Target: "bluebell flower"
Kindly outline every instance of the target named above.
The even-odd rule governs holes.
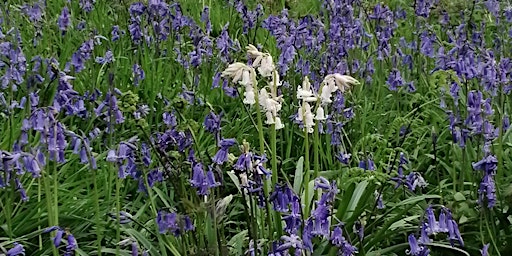
[[[132,68],[133,82],[134,86],[138,86],[142,80],[143,81],[145,78],[145,73],[141,66],[137,64],[134,64]]]
[[[111,35],[111,41],[114,42],[119,40],[120,36],[120,34],[124,34],[125,32],[122,30],[120,30],[118,25],[114,25],[112,28]]]
[[[60,15],[58,19],[58,24],[59,28],[63,33],[67,30],[70,25],[70,14],[69,10],[67,6],[65,6],[62,10]]]
[[[479,197],[477,202],[481,205],[485,205],[485,202],[488,208],[492,208],[495,206],[497,198],[496,197],[496,188],[493,176],[492,174],[485,174],[480,184],[478,191]]]
[[[435,234],[441,231],[439,226],[439,222],[437,222],[432,206],[430,206],[426,209],[426,213],[427,223],[426,230],[429,235],[431,234]]]
[[[88,13],[92,11],[94,7],[94,4],[95,0],[80,0],[79,3],[80,8],[86,12]]]
[[[133,243],[132,241],[131,248],[131,255],[134,256],[139,256],[138,247],[137,243],[134,241]]]
[[[407,186],[409,190],[414,191],[416,190],[416,187],[425,188],[428,184],[424,179],[420,173],[416,172],[412,172],[408,175],[407,175],[405,183]]]
[[[205,32],[208,36],[210,34],[212,30],[212,26],[210,20],[210,13],[208,5],[207,7],[206,5],[201,13],[201,23],[202,21],[205,25]]]
[[[339,153],[335,155],[336,159],[342,163],[348,165],[350,161],[351,155],[350,153],[339,152]]]
[[[456,241],[462,246],[464,246],[464,244],[463,240],[459,231],[458,225],[455,220],[451,219],[447,222],[449,236],[448,239],[449,239],[452,246],[454,246],[454,242]]]
[[[186,216],[180,216],[174,212],[168,213],[164,211],[159,211],[157,215],[156,221],[159,228],[159,233],[164,234],[170,232],[177,237],[181,235],[185,232],[194,230],[194,227],[189,217],[185,215]]]
[[[497,170],[497,166],[498,162],[497,158],[493,155],[491,154],[479,161],[475,163],[471,163],[474,170],[478,170],[483,171],[487,174],[495,174]]]
[[[6,256],[12,256],[25,255],[25,250],[23,246],[23,245],[20,244],[15,242],[14,244],[13,242],[14,247],[10,249],[6,252]]]
[[[283,221],[285,222],[285,226],[284,230],[289,234],[295,234],[299,231],[302,224],[301,211],[301,206],[300,199],[295,195],[294,194],[289,203],[291,211],[291,213],[290,214],[283,217]]]
[[[149,187],[153,187],[156,182],[163,182],[164,178],[163,179],[163,174],[162,170],[157,168],[149,172],[148,175],[147,180],[148,178],[148,183]]]
[[[504,134],[510,127],[510,120],[508,115],[506,114],[505,114],[502,120],[502,127]]]
[[[339,223],[341,224],[336,225],[332,232],[331,237],[330,235],[330,240],[332,244],[339,248],[339,255],[346,256],[351,256],[355,255],[358,251],[356,247],[352,245],[347,241],[343,235],[342,226],[343,228],[343,223]]]
[[[399,87],[402,87],[405,83],[405,81],[403,79],[399,70],[395,68],[394,67],[391,71],[387,81],[388,86],[389,90],[393,91],[397,91]]]
[[[41,22],[43,13],[44,5],[42,7],[40,2],[37,2],[32,5],[26,4],[22,6],[22,11],[28,16],[30,21],[34,23]]]
[[[105,64],[112,63],[114,61],[114,57],[112,52],[113,51],[109,50],[105,53],[105,56],[103,57],[96,57],[95,62],[103,65]]]
[[[271,171],[265,168],[264,165],[268,160],[265,155],[260,156],[253,154],[253,167],[259,175],[263,175],[267,178],[270,178],[271,174]]]
[[[78,247],[77,242],[75,238],[72,234],[68,232],[67,235],[67,239],[68,243],[66,247],[66,251],[65,255],[73,255],[73,253],[72,252],[76,250]]]
[[[206,131],[210,132],[210,133],[214,134],[218,133],[221,129],[221,115],[218,115],[213,112],[210,112],[205,118],[203,125]]]
[[[270,196],[269,199],[273,205],[273,209],[276,211],[280,212],[285,213],[289,211],[289,207],[292,202],[294,194],[287,184],[283,184],[283,185],[276,184],[274,190]]]
[[[429,227],[427,223],[423,223],[420,230],[421,234],[419,239],[419,243],[422,244],[427,244],[432,242],[432,241],[429,237],[428,231]]]
[[[303,246],[303,244],[300,237],[294,234],[290,234],[289,236],[287,235],[282,236],[281,239],[283,242],[277,249],[278,251],[282,251],[287,250],[294,247],[296,255],[299,254]]]
[[[23,186],[20,181],[19,178],[16,178],[15,180],[16,188],[20,193],[22,201],[24,202],[28,201],[29,198],[28,197],[26,193],[26,191],[23,187]]]
[[[248,171],[252,170],[252,154],[251,152],[247,152],[240,155],[237,161],[234,166],[235,171],[236,170],[243,171]]]
[[[412,234],[410,234],[408,238],[410,249],[408,250],[406,250],[406,254],[416,256],[425,256],[429,255],[429,251],[430,251],[427,247],[423,245],[419,245],[417,240],[415,236]]]
[[[481,256],[489,256],[488,251],[490,244],[484,244],[483,248],[480,250],[481,254]]]
[[[152,161],[151,160],[150,148],[146,143],[142,143],[141,146],[142,159],[143,163],[146,167],[149,167]]]

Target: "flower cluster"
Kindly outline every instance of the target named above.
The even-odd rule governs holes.
[[[326,76],[321,84],[318,94],[314,92],[308,77],[306,76],[303,81],[302,86],[298,86],[297,91],[297,98],[302,101],[301,105],[299,108],[296,118],[297,121],[303,124],[305,130],[309,133],[313,132],[315,123],[314,120],[322,121],[327,120],[327,117],[324,110],[328,104],[333,103],[332,94],[338,91],[343,93],[349,90],[352,86],[360,83],[352,77],[335,73]],[[310,103],[317,103],[315,113],[314,115]]]
[[[189,216],[185,215],[179,215],[174,212],[169,213],[165,211],[159,211],[156,218],[156,222],[160,233],[164,234],[168,232],[172,233],[176,237],[180,236],[186,232],[193,231],[195,227],[192,221]]]
[[[77,242],[74,236],[66,228],[66,230],[58,226],[54,226],[48,228],[43,231],[43,233],[47,233],[55,231],[55,236],[52,240],[55,247],[58,248],[61,244],[63,236],[66,235],[66,239],[67,243],[65,250],[64,256],[69,256],[74,255],[74,251],[78,248]]]
[[[398,167],[398,175],[390,179],[396,182],[395,189],[401,186],[402,184],[406,186],[410,191],[415,191],[417,187],[424,188],[428,185],[428,184],[423,177],[420,172],[410,172],[406,177],[403,172],[403,171],[405,167],[409,162],[403,152],[401,152],[400,155]]]
[[[242,152],[233,167],[235,173],[239,179],[240,185],[244,192],[256,196],[259,207],[264,207],[266,202],[263,192],[263,179],[269,179],[271,176],[271,171],[265,168],[264,164],[268,161],[265,155],[261,156],[257,155],[250,151],[249,142],[248,144],[245,140],[240,147]]]
[[[266,124],[275,125],[275,129],[280,129],[284,128],[284,124],[281,121],[279,114],[282,107],[282,96],[278,95],[278,89],[281,85],[279,75],[276,69],[271,54],[260,52],[254,45],[248,45],[246,48],[248,57],[251,61],[251,65],[247,65],[241,62],[237,62],[230,65],[221,73],[222,77],[227,77],[231,78],[232,82],[244,86],[244,104],[253,105],[257,102],[265,113],[266,117]],[[264,78],[268,80],[268,86],[258,89],[258,83],[255,69],[257,69],[259,74]]]
[[[430,254],[427,245],[432,242],[432,239],[428,236],[444,233],[448,235],[448,239],[451,245],[451,246],[455,246],[455,241],[461,246],[465,246],[459,230],[457,222],[453,218],[450,210],[446,207],[442,207],[437,220],[432,206],[430,206],[426,209],[425,216],[426,220],[421,223],[420,236],[418,240],[414,234],[410,234],[408,240],[409,238],[410,249],[406,253],[411,255],[418,256],[422,256]]]

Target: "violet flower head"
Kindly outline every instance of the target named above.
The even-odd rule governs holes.
[[[157,169],[153,170],[148,173],[148,178],[147,176],[148,182],[148,186],[152,188],[155,184],[157,182],[163,182],[164,180],[163,173],[161,169]]]
[[[409,190],[414,191],[416,190],[416,187],[425,188],[428,184],[425,180],[420,173],[416,172],[411,172],[406,178],[405,184],[406,184]]]
[[[156,222],[159,228],[159,233],[164,234],[170,232],[177,237],[184,233],[184,232],[191,231],[195,229],[190,218],[187,216],[181,216],[174,212],[168,213],[164,211],[159,211],[157,215]]]
[[[426,209],[426,213],[427,223],[426,230],[429,235],[431,234],[435,234],[441,231],[439,226],[439,222],[437,222],[436,217],[433,210],[432,206],[430,206]]]
[[[192,175],[192,179],[189,180],[191,186],[196,188],[197,190],[197,194],[202,196],[209,195],[210,192],[209,189],[219,186],[220,186],[220,182],[215,181],[215,176],[212,170],[212,166],[209,166],[208,170],[205,175],[205,172],[201,163],[197,163],[193,166],[192,170],[193,174]]]
[[[284,230],[289,234],[297,234],[302,224],[301,209],[301,205],[299,197],[295,195],[293,195],[289,203],[291,211],[292,212],[288,215],[283,217],[283,221],[285,222],[285,226]]]
[[[458,242],[460,246],[464,246],[464,243],[459,230],[458,225],[455,220],[451,219],[449,220],[447,220],[448,232],[449,236],[448,239],[453,247],[456,240]]]
[[[208,36],[210,34],[212,30],[212,26],[210,20],[210,13],[208,5],[207,7],[206,5],[201,13],[201,23],[202,21],[205,25],[205,32]]]
[[[430,251],[426,246],[422,245],[419,244],[416,238],[413,234],[410,234],[408,238],[410,249],[408,250],[406,250],[406,254],[416,256],[425,256],[429,255],[429,251]]]
[[[132,68],[132,77],[134,86],[138,86],[142,80],[143,81],[145,78],[145,73],[141,66],[137,64],[134,64]]]
[[[95,61],[100,64],[102,65],[115,62],[114,61],[114,57],[113,54],[111,50],[108,50],[105,54],[105,56],[103,57],[96,57]]]
[[[217,134],[221,129],[221,115],[218,115],[213,112],[210,112],[205,118],[203,125],[206,131],[207,131],[213,134]]]
[[[124,35],[125,33],[125,31],[120,29],[118,25],[114,25],[112,28],[111,35],[111,41],[114,42],[119,40],[121,34]]]
[[[331,243],[334,245],[339,248],[339,254],[337,255],[347,256],[351,256],[355,255],[358,251],[356,247],[352,245],[347,241],[343,235],[342,229],[343,223],[337,225],[336,226],[332,232],[330,239]]]
[[[389,90],[393,91],[397,91],[399,87],[402,87],[405,83],[404,79],[403,79],[399,70],[395,68],[393,69],[392,69],[388,77],[387,83],[388,85]]]
[[[64,33],[65,33],[70,25],[70,14],[69,10],[67,6],[65,6],[62,10],[60,15],[58,19],[58,25],[60,30]]]
[[[486,202],[488,208],[493,208],[495,205],[497,200],[496,195],[496,187],[493,176],[492,174],[485,174],[480,184],[478,191],[479,197],[477,202],[481,205],[485,205]]]
[[[73,255],[73,253],[78,247],[77,242],[75,238],[71,233],[67,233],[67,239],[68,243],[66,247],[66,251],[65,255]]]
[[[502,120],[502,127],[504,134],[510,127],[510,120],[508,115],[505,115]]]
[[[15,242],[14,244],[13,242],[14,247],[8,250],[6,254],[6,256],[12,256],[25,255],[25,250],[23,246],[23,245],[20,244]]]
[[[95,0],[80,0],[79,3],[80,8],[86,12],[88,13],[92,11],[94,7],[94,4]]]
[[[42,20],[43,11],[44,5],[43,7],[41,3],[37,3],[37,2],[32,5],[25,4],[22,8],[23,12],[28,16],[30,21],[34,23],[41,22]]]
[[[488,251],[490,244],[485,244],[481,250],[480,249],[481,255],[482,256],[489,256]]]
[[[227,161],[228,159],[229,148],[235,144],[237,140],[233,139],[222,139],[219,143],[219,149],[213,158],[213,162],[219,165],[221,165]]]
[[[472,164],[473,169],[476,170],[484,171],[484,173],[493,175],[496,173],[497,169],[498,160],[497,159],[494,155],[490,154],[481,160],[477,162]]]
[[[415,13],[418,17],[419,16],[427,18],[429,17],[430,13],[431,10],[438,1],[434,0],[416,0],[415,8],[416,6]]]
[[[340,162],[347,165],[349,164],[351,158],[351,154],[349,153],[339,152],[339,153],[335,155],[336,159]]]
[[[290,205],[292,201],[294,196],[294,192],[290,189],[288,185],[284,184],[282,185],[276,184],[274,190],[270,196],[269,200],[271,201],[274,210],[280,212],[285,213],[289,211],[289,205]]]

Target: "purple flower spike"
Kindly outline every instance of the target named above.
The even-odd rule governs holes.
[[[61,14],[58,19],[58,25],[60,30],[64,33],[68,28],[70,24],[70,13],[68,8],[67,6],[62,9]]]

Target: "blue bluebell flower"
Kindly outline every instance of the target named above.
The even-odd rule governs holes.
[[[25,250],[23,246],[23,245],[20,244],[15,242],[14,244],[13,242],[14,247],[10,249],[6,252],[6,256],[12,256],[25,255]]]

